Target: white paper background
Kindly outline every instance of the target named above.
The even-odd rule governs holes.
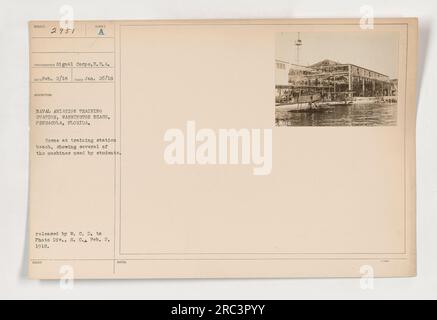
[[[327,1],[289,0],[132,0],[64,1],[0,0],[0,97],[3,101],[0,105],[0,299],[20,298],[54,299],[89,298],[157,299],[266,299],[341,298],[437,298],[437,110],[435,100],[437,69],[437,33],[433,30],[437,22],[437,2],[432,0],[388,0],[384,1],[334,0]],[[27,281],[27,246],[26,229],[27,225],[28,129],[28,43],[27,20],[60,19],[59,9],[64,5],[73,6],[76,19],[171,19],[244,18],[319,18],[360,17],[360,6],[367,5],[373,6],[376,17],[419,17],[420,29],[420,45],[418,75],[417,155],[418,277],[405,279],[377,279],[374,283],[374,290],[361,290],[359,279],[331,279],[267,280],[158,280],[76,281],[72,290],[61,289],[58,281]]]

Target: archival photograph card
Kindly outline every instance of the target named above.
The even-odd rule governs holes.
[[[69,277],[90,279],[123,278],[280,278],[303,277],[407,277],[416,275],[415,190],[415,128],[416,110],[417,18],[390,18],[363,25],[359,19],[101,21],[33,21],[29,23],[30,103],[29,277],[33,279],[54,279]]]

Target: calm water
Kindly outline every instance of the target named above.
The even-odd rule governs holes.
[[[327,106],[315,111],[297,111],[289,112],[276,110],[276,125],[281,126],[391,126],[396,125],[397,119],[397,104],[356,104],[358,105],[334,106]]]

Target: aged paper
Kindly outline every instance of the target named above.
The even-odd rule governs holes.
[[[355,277],[375,276],[380,277],[411,276],[416,275],[415,218],[415,148],[417,19],[376,19],[372,26],[361,26],[359,19],[152,21],[75,21],[70,26],[54,21],[34,21],[29,23],[30,43],[30,176],[29,277],[36,279],[49,279],[70,276],[77,278]]]

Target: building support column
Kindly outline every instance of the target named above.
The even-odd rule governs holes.
[[[336,79],[334,75],[333,79],[334,83],[334,93],[336,93]]]

